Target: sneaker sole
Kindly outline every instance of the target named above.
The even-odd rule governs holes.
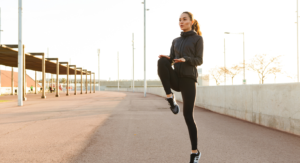
[[[178,113],[174,114],[176,115],[180,112],[180,108],[178,104],[177,103],[178,109]]]
[[[176,115],[180,112],[180,108],[178,104],[177,103],[178,108],[178,112],[176,113],[172,113],[175,115]]]

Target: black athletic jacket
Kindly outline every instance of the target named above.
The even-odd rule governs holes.
[[[185,32],[181,32],[181,37],[179,37],[173,40],[170,55],[170,62],[173,63],[173,59],[185,58],[185,62],[174,63],[174,67],[176,74],[180,77],[188,77],[193,79],[197,82],[198,73],[197,70],[197,66],[198,66],[202,65],[203,61],[203,40],[202,36],[197,35],[196,31],[192,30],[191,31]]]

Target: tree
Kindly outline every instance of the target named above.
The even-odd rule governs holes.
[[[234,65],[228,69],[224,67],[219,68],[221,69],[222,73],[226,73],[227,74],[231,77],[232,81],[232,86],[233,84],[233,80],[236,75],[240,73],[243,68],[243,66],[240,66],[243,64],[236,64]]]
[[[271,74],[275,74],[275,78],[276,78],[276,74],[280,73],[282,69],[280,64],[279,59],[282,56],[280,55],[275,57],[271,57],[269,58],[267,54],[258,54],[260,55],[255,55],[255,56],[247,66],[247,70],[251,70],[257,73],[259,78],[259,82],[262,84],[264,84],[264,80],[265,80],[267,75]]]
[[[219,84],[223,82],[221,76],[224,74],[221,68],[219,67],[214,67],[216,68],[211,68],[209,71],[209,73],[213,78],[216,82],[216,85],[221,85]]]

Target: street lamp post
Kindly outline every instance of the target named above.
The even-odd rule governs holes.
[[[68,86],[69,92],[73,90],[71,89],[72,85],[72,76],[69,76],[69,88]],[[73,64],[71,62],[71,57],[69,60],[69,65]]]
[[[243,84],[246,84],[245,71],[245,45],[244,32],[243,33],[243,72],[244,70],[243,75],[244,73],[243,77],[244,79],[243,80]]]
[[[1,27],[1,7],[0,10],[0,45],[1,43],[1,32],[3,31]],[[0,96],[1,94],[1,65],[0,67]]]
[[[46,78],[45,76],[46,80],[46,84],[47,82],[46,87],[48,90],[48,92],[50,92],[49,88],[50,84],[49,78],[49,74],[46,74]],[[47,48],[47,58],[51,58],[49,56],[49,48]],[[47,79],[48,77],[48,81]]]
[[[22,86],[24,81],[22,80],[23,78],[23,73],[22,73],[24,68],[23,67],[23,53],[22,36],[22,0],[19,0],[18,3],[18,73],[19,71],[18,76],[18,106],[23,106],[23,93]]]
[[[146,75],[146,11],[149,11],[149,9],[146,9],[146,0],[143,0],[145,1],[141,3],[144,4],[144,97],[146,97],[147,86]]]
[[[132,78],[133,76],[132,83],[132,90],[134,93],[134,32],[132,35],[132,45],[133,51],[132,49],[133,53],[133,71],[132,74],[133,72],[132,76],[133,74]]]
[[[297,19],[296,18],[297,22],[296,20],[297,27],[297,82],[299,82],[299,45],[298,44],[299,44],[298,40],[299,42],[298,37],[298,17],[299,19],[298,12],[298,0],[297,1],[297,5],[296,3],[297,9],[296,13]]]
[[[119,90],[119,53],[118,51],[117,57],[118,71],[118,92]]]
[[[245,73],[245,45],[244,32],[237,33],[225,32],[223,33],[226,34],[242,34],[243,36],[243,84],[246,84]]]
[[[146,0],[144,0],[144,97],[146,97],[147,86],[146,75]]]
[[[1,43],[1,32],[3,32],[2,28],[1,27],[1,7],[0,9],[0,45]]]
[[[226,58],[225,51],[226,53],[225,46],[225,37],[224,39],[224,85],[226,85]]]

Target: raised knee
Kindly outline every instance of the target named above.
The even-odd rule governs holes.
[[[160,58],[158,61],[158,65],[160,65],[169,64],[170,62],[168,61],[170,60],[164,57]]]

